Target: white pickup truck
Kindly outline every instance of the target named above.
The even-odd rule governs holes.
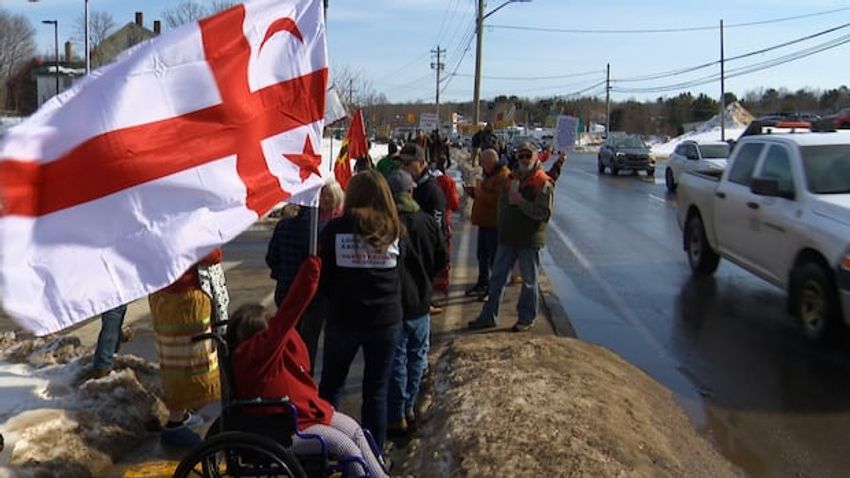
[[[850,321],[850,130],[840,132],[769,134],[743,137],[736,146],[724,172],[696,172],[684,174],[680,179],[678,197],[678,221],[684,233],[684,245],[693,274],[710,275],[715,271],[721,256],[788,292],[790,311],[799,319],[803,332],[812,340],[835,339]]]

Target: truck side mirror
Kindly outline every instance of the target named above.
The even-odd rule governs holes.
[[[693,152],[688,152],[686,156],[688,160],[699,160],[698,155]]]
[[[751,180],[750,189],[753,194],[770,197],[782,197],[790,200],[794,200],[794,193],[791,191],[784,191],[780,190],[778,179],[772,178],[755,177]]]

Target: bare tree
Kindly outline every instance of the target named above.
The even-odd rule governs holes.
[[[175,5],[165,9],[162,13],[162,17],[169,28],[173,28],[189,22],[195,21],[230,7],[236,2],[224,0],[209,0],[202,2],[191,0],[181,0]]]
[[[4,9],[0,8],[0,97],[4,98],[4,104],[9,104],[6,91],[7,83],[19,66],[32,58],[36,50],[34,38],[35,30],[26,18],[22,15],[14,15]]]
[[[89,48],[91,52],[91,61],[93,68],[102,65],[104,60],[103,53],[99,47],[104,40],[113,32],[117,25],[115,20],[111,13],[104,11],[92,11],[89,16]],[[85,24],[84,26],[84,16],[78,16],[75,22],[75,32],[74,41],[79,51],[83,52],[83,58],[85,54],[84,49]]]
[[[343,101],[350,107],[358,107],[371,106],[386,103],[386,96],[376,91],[371,80],[361,71],[353,69],[347,65],[335,65],[331,67],[332,84],[336,85],[338,91]]]

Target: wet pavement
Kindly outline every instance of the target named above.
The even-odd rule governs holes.
[[[850,429],[850,346],[843,344],[829,348],[808,343],[797,329],[793,318],[787,313],[785,292],[724,261],[714,277],[698,280],[691,276],[682,247],[681,232],[676,222],[676,196],[665,191],[663,162],[658,166],[655,178],[623,173],[616,177],[597,174],[595,154],[572,154],[556,187],[556,212],[550,227],[543,266],[580,338],[606,346],[643,369],[673,391],[698,428],[730,460],[751,476],[846,476],[850,458],[843,448]]]

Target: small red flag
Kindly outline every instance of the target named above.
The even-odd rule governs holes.
[[[361,111],[358,110],[353,119],[346,136],[343,142],[334,166],[334,173],[337,181],[344,190],[347,186],[348,182],[352,176],[351,164],[351,160],[368,154],[368,148],[365,133],[365,126],[363,120]]]

